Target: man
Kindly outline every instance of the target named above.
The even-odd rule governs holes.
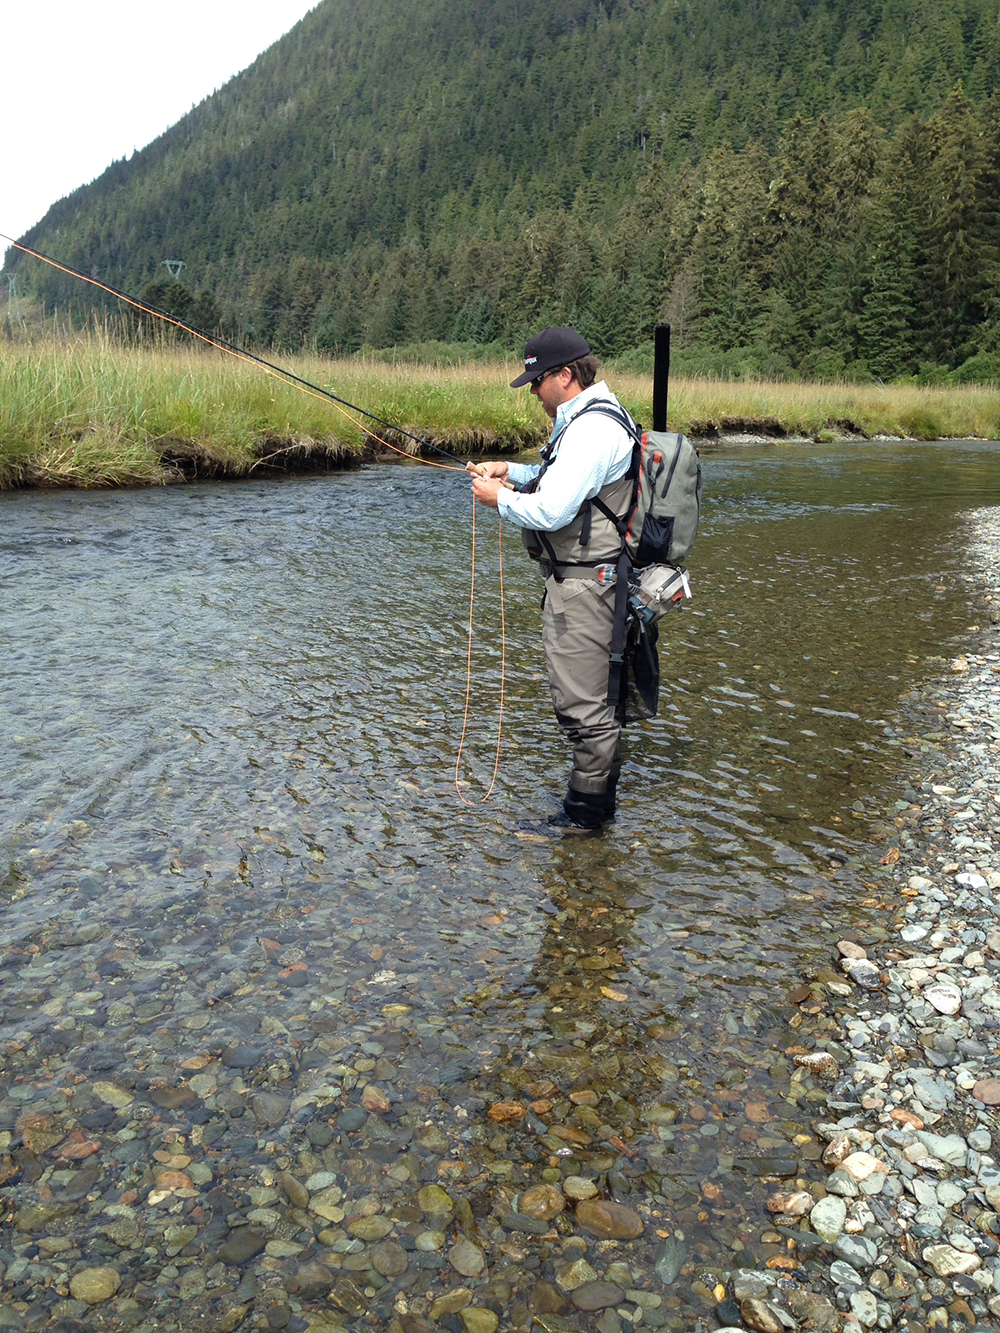
[[[531,339],[526,346],[523,373],[512,382],[512,388],[528,384],[554,425],[540,467],[499,461],[469,466],[475,498],[519,526],[529,554],[540,562],[546,580],[543,604],[543,642],[556,717],[573,750],[573,765],[562,811],[549,822],[563,828],[596,829],[613,817],[620,766],[620,724],[607,698],[615,587],[607,578],[607,565],[616,562],[623,542],[612,521],[591,501],[598,500],[621,519],[627,514],[632,498],[631,465],[633,442],[625,427],[603,412],[583,410],[597,401],[625,412],[603,381],[595,382],[599,363],[580,334],[571,328],[548,327]]]

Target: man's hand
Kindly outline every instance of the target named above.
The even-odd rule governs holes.
[[[468,462],[466,466],[466,470],[478,477],[503,481],[507,480],[509,471],[507,461],[487,461],[478,463]]]
[[[472,487],[475,498],[479,503],[494,509],[498,509],[498,494],[506,486],[503,480],[491,477],[484,477],[477,474],[472,477]]]

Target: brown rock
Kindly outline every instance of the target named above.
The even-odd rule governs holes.
[[[806,1191],[781,1191],[771,1195],[767,1200],[766,1207],[770,1212],[793,1217],[798,1217],[802,1216],[811,1209],[815,1201],[812,1195]]]
[[[992,1106],[1000,1106],[1000,1078],[993,1077],[980,1080],[974,1085],[972,1092],[973,1097],[987,1105]]]
[[[586,1089],[575,1092],[569,1094],[569,1100],[576,1105],[590,1106],[592,1107],[597,1105],[599,1101],[599,1095],[593,1090]]]
[[[158,1106],[164,1109],[176,1109],[196,1100],[196,1094],[188,1087],[184,1086],[176,1088],[169,1088],[165,1087],[153,1089],[150,1094],[151,1100]]]
[[[549,1128],[549,1133],[555,1137],[578,1146],[589,1146],[592,1142],[592,1137],[583,1131],[571,1126],[559,1125],[554,1125]]]
[[[840,940],[837,945],[838,951],[842,958],[857,960],[862,960],[868,958],[864,948],[851,941],[845,940]]]
[[[193,1189],[193,1183],[192,1178],[182,1171],[168,1169],[155,1171],[156,1188],[160,1190]]]
[[[542,1280],[537,1282],[532,1290],[529,1303],[532,1311],[539,1313],[559,1313],[566,1308],[566,1301],[559,1289],[549,1281]]]
[[[65,1136],[65,1129],[53,1114],[29,1111],[21,1115],[15,1123],[15,1131],[21,1134],[24,1146],[29,1152],[36,1156],[43,1154],[60,1142]]]
[[[361,1100],[363,1107],[370,1112],[377,1114],[387,1114],[391,1109],[391,1101],[382,1090],[373,1084],[367,1084],[363,1091]]]
[[[78,1131],[74,1131],[59,1147],[59,1156],[68,1160],[83,1160],[100,1150],[101,1145],[99,1141],[86,1139],[84,1135]]]
[[[520,1196],[518,1208],[520,1213],[547,1221],[551,1220],[566,1209],[566,1201],[560,1189],[552,1184],[541,1184],[524,1191]]]
[[[487,1118],[494,1123],[505,1123],[518,1120],[525,1115],[525,1108],[520,1102],[501,1102],[492,1105],[487,1113]]]
[[[309,1201],[309,1194],[304,1184],[288,1171],[282,1171],[277,1178],[277,1182],[288,1200],[293,1206],[302,1209],[307,1208]]]
[[[576,1220],[585,1230],[602,1239],[634,1239],[643,1234],[644,1224],[640,1215],[634,1210],[626,1206],[599,1199],[580,1200],[576,1209]]]
[[[406,1272],[408,1265],[408,1257],[406,1252],[398,1242],[389,1240],[372,1246],[368,1252],[368,1256],[375,1271],[385,1277],[396,1277]]]
[[[784,1333],[784,1325],[768,1301],[752,1297],[747,1297],[740,1304],[740,1313],[743,1320],[749,1328],[759,1333]]]
[[[904,1108],[898,1107],[890,1111],[890,1118],[900,1123],[909,1125],[915,1129],[924,1129],[924,1123],[918,1116]]]
[[[571,1294],[572,1303],[579,1309],[585,1311],[595,1311],[615,1305],[623,1298],[623,1290],[613,1283],[598,1280],[585,1283],[575,1289]]]

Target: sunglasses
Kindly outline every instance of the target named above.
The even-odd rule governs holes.
[[[537,389],[548,376],[556,373],[565,367],[554,367],[544,372],[530,381],[530,389]]]

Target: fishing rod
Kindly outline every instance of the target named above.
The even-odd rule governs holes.
[[[55,260],[0,233],[0,239],[8,241],[14,248],[108,293],[117,299],[192,334],[209,345],[245,361],[257,364],[282,382],[330,401],[341,411],[348,409],[452,460],[464,473],[468,468],[458,456],[294,374],[239,346],[197,327],[149,303],[142,301]],[[502,540],[498,532],[500,572],[501,658],[499,703],[496,746],[492,777],[485,795],[475,802],[469,801],[461,791],[460,769],[470,717],[472,696],[472,655],[476,554],[476,502],[473,496],[472,527],[472,569],[469,616],[469,641],[463,726],[456,762],[454,780],[459,799],[468,807],[488,801],[495,788],[499,767],[504,709],[506,669],[506,628],[504,603]],[[369,431],[370,435],[391,450],[409,457],[414,457]],[[417,457],[425,465],[451,469],[449,465]]]
[[[0,233],[0,240],[8,241],[14,248],[49,265],[58,270],[105,291],[117,299],[186,331],[219,350],[257,364],[288,383],[292,382],[362,416],[452,460],[465,472],[465,463],[455,454],[295,374],[243,348],[152,305],[57,261]],[[385,441],[379,441],[392,449]]]

